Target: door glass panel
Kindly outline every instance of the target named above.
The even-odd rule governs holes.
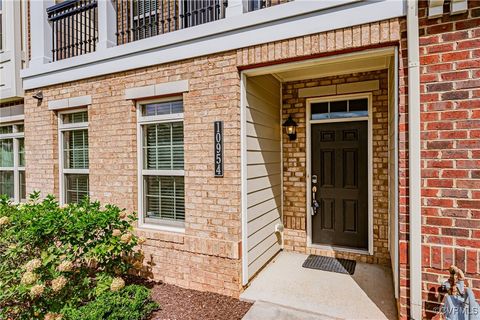
[[[311,106],[312,120],[316,120],[327,119],[329,118],[328,102],[324,102],[320,103],[312,103]]]
[[[330,113],[346,112],[347,110],[347,102],[346,100],[344,101],[334,101],[330,102]]]
[[[350,100],[349,103],[349,112],[355,116],[368,116],[368,99],[364,98],[366,99],[360,99]]]
[[[342,100],[336,101],[316,103],[311,103],[311,120],[317,120],[332,119],[341,118],[360,117],[364,117],[368,116],[368,99],[364,98],[362,99]]]

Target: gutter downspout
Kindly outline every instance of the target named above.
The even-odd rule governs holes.
[[[418,9],[416,0],[407,0],[407,23],[408,67],[408,129],[409,161],[409,253],[410,275],[410,317],[415,320],[422,320],[422,288],[421,255],[421,164],[420,109],[420,73],[419,50],[419,34]]]

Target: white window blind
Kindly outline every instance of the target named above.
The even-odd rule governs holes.
[[[183,227],[185,218],[184,156],[183,100],[172,100],[143,104],[139,105],[138,114],[140,135],[141,161],[140,192],[141,206],[140,210],[141,214],[140,219],[141,223],[173,227]]]
[[[76,130],[68,131],[64,132],[64,164],[65,168],[74,169],[88,169],[88,129],[82,130]]]
[[[143,144],[144,148],[144,168],[154,170],[169,170],[184,169],[183,132],[183,122],[173,122],[169,123],[150,124],[144,126],[144,140]]]
[[[59,114],[59,135],[61,138],[61,175],[62,189],[61,202],[66,203],[77,203],[83,200],[89,193],[89,152],[88,129],[88,111],[74,111],[76,112],[63,113]]]
[[[88,175],[84,174],[65,174],[66,190],[66,203],[77,203],[81,201],[84,197],[88,196],[89,188],[89,179]]]

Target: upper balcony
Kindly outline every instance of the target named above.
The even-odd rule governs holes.
[[[351,26],[404,16],[405,12],[404,2],[396,0],[330,0],[326,1],[320,0],[67,0],[57,4],[55,0],[30,1],[30,38],[31,58],[28,68],[21,71],[24,89],[29,89],[145,67],[264,44]]]
[[[228,0],[206,0],[202,1],[174,0],[113,0],[112,7],[115,16],[116,38],[116,45],[120,45],[212,22],[225,18],[228,5]],[[47,8],[48,19],[51,25],[52,33],[51,45],[52,49],[52,60],[56,61],[96,51],[99,38],[99,2],[95,0],[69,0]],[[247,12],[255,11],[294,0],[249,0],[243,3]]]
[[[16,100],[21,100],[24,94],[22,86],[22,81],[20,77],[20,68],[25,67],[26,59],[26,9],[24,1],[10,1],[0,0],[0,22],[1,26],[0,31],[0,103]]]

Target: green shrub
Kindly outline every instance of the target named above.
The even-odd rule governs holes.
[[[139,239],[131,233],[132,229],[131,223],[135,220],[135,215],[128,215],[117,207],[112,205],[101,207],[98,202],[91,202],[87,199],[80,203],[60,207],[52,195],[41,200],[38,193],[33,193],[26,204],[13,204],[5,197],[0,197],[0,319],[43,319],[47,313],[57,314],[66,306],[75,308],[110,290],[112,285],[117,291],[123,284],[122,276],[142,259],[141,253],[133,251]]]
[[[117,320],[136,320],[145,319],[149,316],[151,312],[159,308],[158,304],[151,300],[149,290],[143,286],[135,285],[130,285],[118,292],[106,291],[100,295],[93,301],[79,308],[66,307],[60,312],[64,315],[62,320],[96,320],[100,319]]]

